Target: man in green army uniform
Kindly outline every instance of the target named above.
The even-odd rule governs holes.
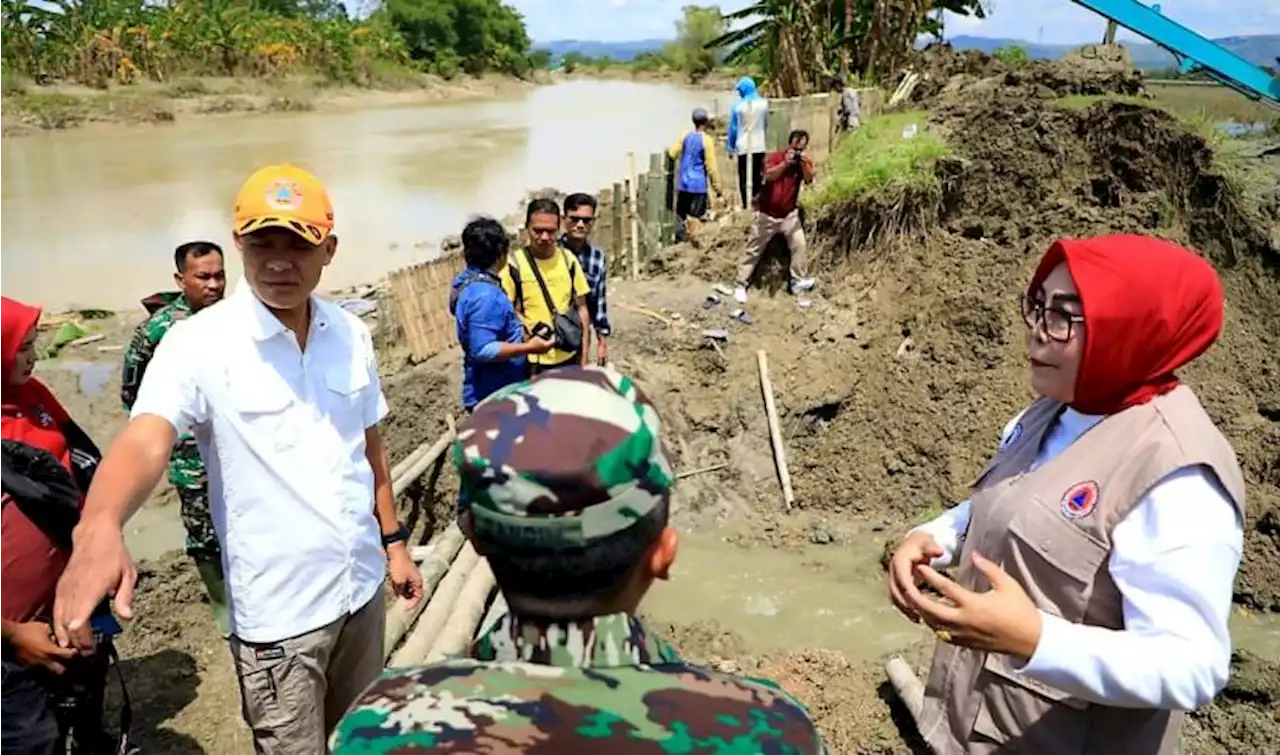
[[[677,552],[677,532],[668,525],[670,491],[675,477],[660,436],[660,420],[651,402],[634,383],[607,367],[568,367],[501,389],[482,402],[459,432],[453,450],[460,477],[459,524],[480,553],[485,555],[511,610],[473,644],[469,656],[418,667],[390,669],[354,703],[333,734],[330,747],[337,755],[422,752],[455,753],[500,752],[595,753],[783,753],[801,755],[826,752],[806,709],[770,681],[731,676],[689,664],[635,615],[653,580],[666,579]]]
[[[176,270],[174,278],[181,291],[156,293],[142,301],[150,317],[138,326],[125,351],[121,391],[121,398],[126,410],[130,410],[136,398],[146,369],[159,343],[173,325],[223,298],[226,283],[223,254],[220,247],[210,242],[197,241],[179,245],[174,254]],[[220,547],[210,515],[206,472],[193,435],[187,434],[178,437],[171,456],[168,479],[178,492],[182,520],[187,534],[186,549],[195,562],[206,588],[219,630],[225,637],[229,629]]]

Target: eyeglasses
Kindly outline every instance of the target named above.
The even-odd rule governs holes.
[[[595,222],[595,217],[566,216],[566,222],[571,226],[575,225],[580,223],[589,227]]]
[[[1084,323],[1085,319],[1082,315],[1071,313],[1059,308],[1047,307],[1045,302],[1027,294],[1020,297],[1022,317],[1029,328],[1033,328],[1042,323],[1046,335],[1052,340],[1064,343],[1070,341],[1075,323]]]

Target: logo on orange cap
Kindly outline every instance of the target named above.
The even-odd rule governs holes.
[[[276,227],[291,230],[313,244],[321,244],[332,231],[334,223],[333,208],[327,191],[318,178],[303,169],[289,165],[275,165],[260,169],[247,179],[237,195],[234,216],[235,233],[242,235],[265,228]]]

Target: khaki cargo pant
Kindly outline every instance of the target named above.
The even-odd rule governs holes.
[[[776,234],[784,234],[790,253],[790,276],[792,280],[807,278],[807,244],[798,208],[783,218],[775,218],[759,211],[755,212],[746,252],[738,269],[736,283],[745,287],[749,284],[756,267],[769,243]]]
[[[231,635],[229,641],[239,681],[243,716],[253,733],[255,752],[261,755],[318,755],[327,752],[327,737],[348,707],[377,677],[383,669],[383,641],[385,629],[385,609],[382,592],[359,610],[307,634],[273,643],[249,643]]]

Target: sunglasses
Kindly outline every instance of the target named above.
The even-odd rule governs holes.
[[[595,217],[570,216],[566,216],[566,221],[570,226],[580,224],[591,226],[595,221]]]

